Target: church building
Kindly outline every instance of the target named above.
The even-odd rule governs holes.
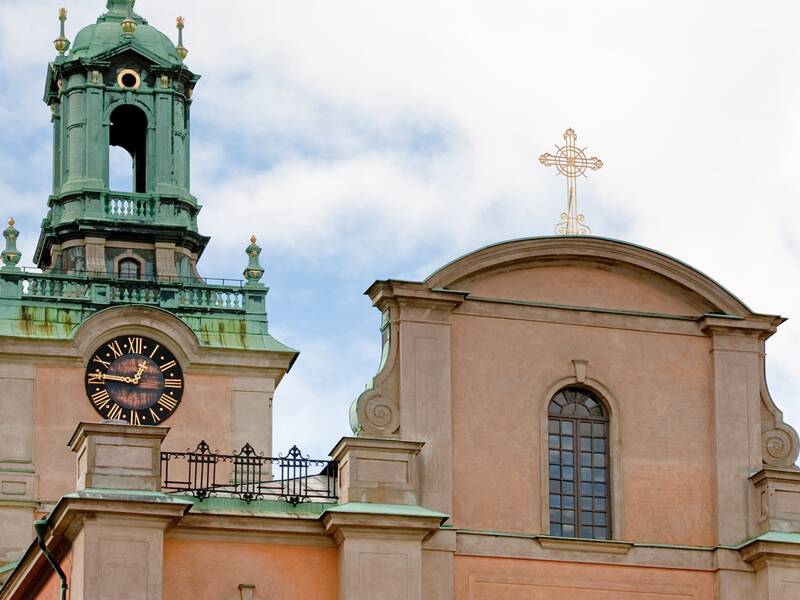
[[[716,281],[674,257],[630,243],[565,230],[563,235],[519,239],[486,246],[444,265],[423,281],[378,280],[366,292],[382,318],[379,372],[350,408],[351,437],[330,440],[330,457],[309,458],[295,447],[282,454],[272,448],[272,397],[300,353],[268,333],[266,284],[256,237],[243,244],[243,280],[203,279],[199,262],[209,240],[197,228],[200,205],[190,189],[190,117],[198,75],[188,68],[179,17],[177,43],[147,23],[130,0],[107,0],[106,12],[69,41],[64,8],[44,91],[53,124],[53,185],[30,269],[22,267],[14,220],[4,229],[0,294],[0,600],[798,600],[800,591],[800,440],[770,396],[765,376],[765,345],[785,319],[754,311]],[[112,190],[109,174],[110,147],[127,150],[132,162],[131,190]]]

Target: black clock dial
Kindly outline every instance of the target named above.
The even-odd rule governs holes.
[[[95,410],[106,419],[123,420],[133,425],[158,425],[174,413],[181,401],[184,389],[184,379],[180,365],[172,352],[165,346],[149,338],[140,336],[119,336],[108,341],[95,351],[86,368],[86,392]]]

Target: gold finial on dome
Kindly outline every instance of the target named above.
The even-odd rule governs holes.
[[[12,217],[10,217],[7,222],[9,226],[13,227],[15,224],[15,219]]]
[[[176,26],[178,30],[178,43],[176,46],[176,50],[181,60],[185,60],[189,53],[187,48],[183,44],[183,30],[185,26],[185,21],[182,16],[178,16],[176,20]]]
[[[65,34],[65,22],[67,19],[67,9],[62,7],[59,10],[60,32],[59,37],[54,41],[54,45],[59,54],[63,56],[70,47],[70,43]]]
[[[134,35],[137,27],[136,21],[133,18],[133,12],[134,0],[128,0],[128,4],[127,9],[128,12],[126,17],[120,24],[120,25],[125,36],[129,37]]]
[[[252,235],[250,238],[251,243],[254,244],[256,243],[257,239],[255,235]]]

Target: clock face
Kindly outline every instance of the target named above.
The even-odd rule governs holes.
[[[184,389],[183,373],[177,359],[167,347],[147,337],[135,336],[120,336],[106,342],[95,351],[86,368],[86,389],[88,397],[97,412],[107,419],[128,421],[131,425],[158,425],[172,415],[180,403]]]

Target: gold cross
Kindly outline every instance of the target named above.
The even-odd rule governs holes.
[[[562,221],[556,225],[555,232],[559,235],[582,235],[591,233],[591,229],[584,223],[584,215],[578,213],[577,209],[576,188],[576,177],[585,175],[586,169],[599,170],[603,165],[602,161],[596,157],[587,158],[584,152],[586,148],[581,149],[576,146],[577,134],[570,128],[565,131],[564,136],[566,144],[563,148],[556,145],[557,151],[555,156],[548,153],[542,154],[539,160],[544,166],[556,166],[559,174],[564,175],[567,179],[568,205],[567,211],[561,214]]]

